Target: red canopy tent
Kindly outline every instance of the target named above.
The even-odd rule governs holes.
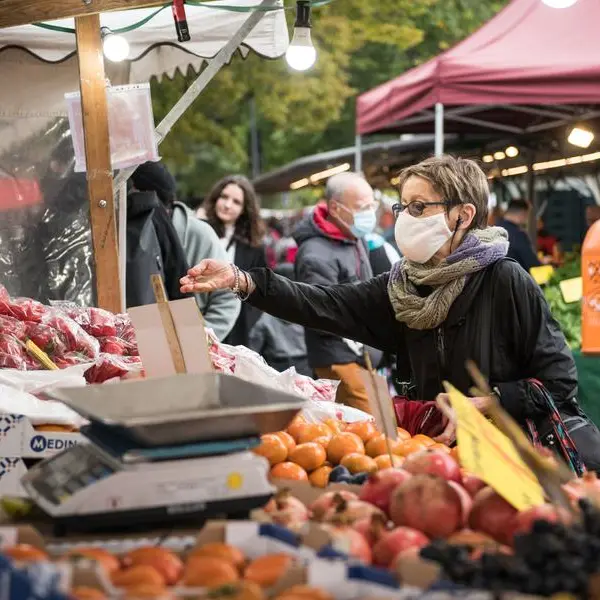
[[[445,53],[358,97],[357,102],[357,134],[431,132],[431,123],[436,120],[436,132],[472,133],[492,130],[515,135],[526,135],[600,117],[600,0],[579,0],[572,8],[554,9],[543,4],[541,0],[513,0],[506,8],[471,36]],[[436,151],[442,151],[436,143]]]

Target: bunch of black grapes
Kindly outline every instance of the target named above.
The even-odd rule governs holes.
[[[551,596],[558,593],[568,593],[584,599],[588,593],[589,576],[600,573],[600,511],[584,500],[580,502],[582,518],[580,523],[572,525],[555,524],[538,520],[530,533],[515,536],[513,555],[485,553],[477,560],[470,559],[472,548],[451,545],[441,540],[435,541],[421,551],[422,557],[439,563],[448,579],[456,583],[472,588],[499,592],[512,591],[541,596]]]

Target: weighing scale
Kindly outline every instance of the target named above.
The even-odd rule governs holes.
[[[111,386],[94,386],[58,390],[52,394],[91,422],[81,431],[89,443],[72,447],[32,467],[21,482],[33,501],[54,520],[57,535],[71,530],[88,531],[138,526],[159,526],[174,522],[197,522],[220,516],[247,516],[248,512],[265,504],[275,491],[268,480],[269,462],[250,451],[260,443],[260,434],[284,429],[305,403],[302,398],[246,382],[231,376],[217,374],[195,375],[177,375],[178,391],[166,399],[159,394],[145,395],[151,385],[155,391],[162,386],[159,379]],[[195,394],[178,393],[190,387],[195,388]],[[104,388],[101,399],[96,397],[100,387]],[[129,389],[124,398],[122,388]]]

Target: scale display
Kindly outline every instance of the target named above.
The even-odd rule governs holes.
[[[87,445],[79,445],[70,448],[32,468],[26,476],[33,488],[48,501],[54,505],[60,505],[71,497],[74,493],[111,475],[119,470],[113,462],[106,459],[91,446]]]

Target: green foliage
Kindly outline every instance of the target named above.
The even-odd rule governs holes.
[[[249,97],[255,97],[259,119],[264,172],[302,156],[350,145],[354,142],[354,100],[356,95],[386,81],[443,50],[466,36],[495,13],[507,1],[455,0],[338,0],[313,12],[313,36],[319,55],[316,67],[308,73],[295,73],[289,70],[284,59],[270,61],[251,54],[245,59],[238,55],[220,72],[170,134],[161,147],[161,153],[178,176],[183,194],[201,195],[222,175],[232,172],[249,172]],[[153,85],[154,112],[157,119],[162,118],[197,74],[189,73]]]
[[[581,275],[581,256],[577,254],[572,254],[565,257],[565,261],[563,266],[555,270],[552,278],[544,288],[544,293],[553,315],[560,325],[570,347],[574,350],[579,350],[581,347],[581,302],[576,302],[567,304],[564,300],[559,285],[561,281],[578,277]]]

